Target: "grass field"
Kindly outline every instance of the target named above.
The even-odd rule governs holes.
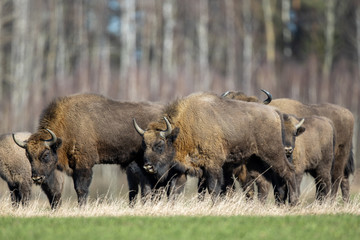
[[[47,202],[34,200],[26,207],[12,208],[8,199],[0,199],[0,239],[132,239],[269,239],[300,239],[304,240],[313,239],[360,239],[360,196],[354,195],[349,203],[344,204],[340,201],[332,203],[326,203],[308,202],[303,199],[300,204],[294,207],[284,206],[279,207],[270,201],[264,205],[257,202],[246,202],[242,193],[214,204],[208,197],[204,202],[198,202],[196,198],[190,198],[183,196],[176,202],[160,201],[143,205],[138,203],[132,208],[128,207],[127,200],[123,198],[114,198],[108,197],[91,201],[84,207],[78,207],[74,201],[65,201],[60,209],[52,211],[49,207]]]
[[[85,207],[78,207],[74,197],[65,196],[61,208],[55,211],[51,210],[42,192],[34,193],[30,204],[26,207],[12,208],[8,193],[0,196],[0,239],[100,239],[230,239],[299,239],[303,240],[314,239],[360,239],[360,196],[358,184],[353,184],[351,200],[349,203],[342,203],[340,195],[336,202],[326,202],[322,204],[313,201],[314,191],[312,185],[304,185],[299,205],[292,207],[275,205],[271,196],[265,204],[261,204],[257,201],[247,202],[240,191],[233,196],[213,204],[208,196],[202,203],[198,201],[193,189],[188,187],[183,195],[175,202],[169,202],[164,199],[143,205],[138,202],[132,209],[128,205],[126,193],[127,186],[123,187],[124,191],[115,193],[110,190],[95,194],[97,190],[92,189],[93,194]],[[355,178],[353,182],[358,182]],[[99,189],[107,188],[103,186]]]
[[[0,239],[84,239],[88,240],[93,239],[145,239],[149,240],[170,239],[204,239],[208,240],[231,239],[265,239],[269,240],[274,239],[315,239],[319,240],[340,239],[359,239],[360,233],[360,217],[352,215],[312,215],[308,216],[298,216],[268,217],[250,216],[212,217],[208,216],[200,217],[188,217],[184,216],[168,217],[134,217],[128,216],[118,217],[62,218],[40,217],[25,218],[5,217],[0,218]]]

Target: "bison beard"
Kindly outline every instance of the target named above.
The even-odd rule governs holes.
[[[145,148],[144,159],[146,168],[159,176],[171,168],[175,168],[179,171],[195,176],[199,173],[203,173],[208,190],[214,200],[221,192],[224,182],[223,168],[225,164],[229,166],[235,166],[255,155],[265,162],[286,181],[289,186],[290,204],[296,204],[297,198],[295,176],[293,167],[287,160],[283,149],[281,113],[270,107],[254,103],[247,103],[223,98],[207,93],[198,93],[176,101],[168,106],[163,113],[164,121],[156,121],[149,124],[146,131],[142,130],[135,121],[135,129],[143,138]]]

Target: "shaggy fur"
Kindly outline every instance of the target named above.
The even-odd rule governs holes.
[[[32,177],[42,180],[46,180],[55,169],[63,170],[73,178],[75,190],[78,197],[78,201],[80,205],[86,202],[88,191],[92,178],[92,167],[96,164],[119,164],[124,168],[132,161],[142,160],[143,155],[143,151],[141,147],[141,138],[133,128],[132,119],[136,118],[140,124],[146,124],[150,121],[157,119],[162,110],[163,106],[158,104],[145,102],[139,103],[115,101],[96,94],[79,94],[55,99],[43,112],[41,116],[38,131],[31,135],[28,140],[26,146],[27,155],[30,161],[32,169]],[[50,134],[44,129],[49,129],[55,133],[57,137],[57,141],[52,145],[46,144],[46,140],[51,139]]]
[[[287,160],[283,150],[281,113],[270,107],[254,103],[248,103],[222,98],[210,93],[197,93],[176,101],[168,106],[163,113],[169,120],[173,131],[164,139],[159,133],[167,128],[164,120],[150,123],[144,135],[144,143],[146,147],[144,157],[145,164],[149,165],[160,176],[166,175],[171,168],[175,168],[181,172],[195,176],[204,176],[209,192],[216,196],[220,193],[224,182],[223,175],[223,169],[232,169],[243,161],[254,156],[259,156],[277,172],[289,184],[290,201],[295,204],[297,200],[294,169]]]

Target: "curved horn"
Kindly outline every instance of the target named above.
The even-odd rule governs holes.
[[[139,127],[134,117],[133,119],[133,123],[136,130],[141,136],[143,136],[145,132],[142,128]]]
[[[171,125],[170,123],[166,117],[164,117],[164,119],[166,123],[167,129],[165,131],[161,131],[160,134],[161,137],[166,138],[170,133],[171,135],[172,129]]]
[[[15,143],[20,147],[25,149],[26,147],[26,143],[27,142],[18,140],[15,138],[15,134],[13,133],[12,133],[12,137]]]
[[[304,118],[295,126],[296,130],[301,127],[301,126],[304,122]]]
[[[231,91],[229,91],[228,91],[224,93],[220,96],[223,97],[227,96],[230,92]]]
[[[267,95],[267,99],[266,99],[262,102],[266,105],[269,104],[272,100],[272,95],[267,91],[263,89],[260,90],[265,93]]]
[[[46,128],[44,129],[51,135],[51,139],[47,140],[45,140],[46,144],[49,146],[53,145],[55,142],[56,144],[57,138],[55,134],[55,133],[50,130]]]

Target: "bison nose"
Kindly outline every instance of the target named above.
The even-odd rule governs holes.
[[[43,181],[45,177],[43,176],[32,176],[32,180],[37,184],[41,184]]]
[[[146,172],[153,174],[155,173],[154,167],[150,164],[144,164],[143,168],[147,171]]]
[[[291,155],[293,153],[293,149],[290,145],[290,147],[285,147],[285,152],[287,156]]]

